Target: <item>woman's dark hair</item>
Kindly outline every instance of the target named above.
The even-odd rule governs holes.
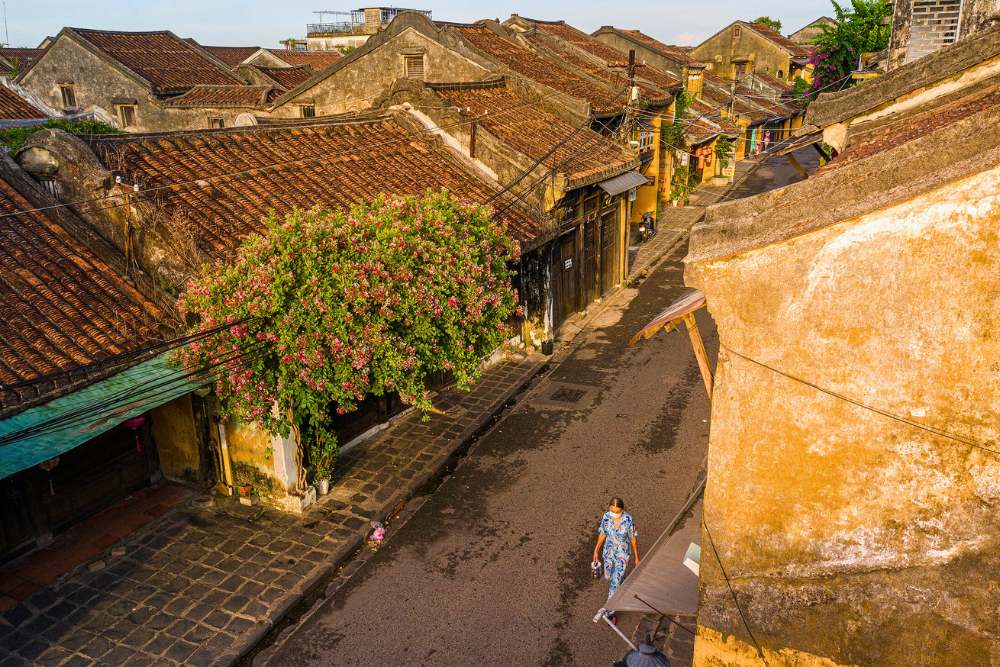
[[[625,511],[625,503],[621,498],[617,497],[613,497],[611,500],[609,506],[619,508],[623,511]]]

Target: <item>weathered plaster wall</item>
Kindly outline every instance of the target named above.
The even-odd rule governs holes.
[[[200,444],[197,433],[190,395],[184,395],[151,411],[151,426],[159,457],[162,473],[169,479],[192,482],[198,481],[202,474]]]
[[[722,342],[714,393],[705,519],[757,637],[768,648],[788,647],[842,664],[991,665],[1000,664],[1000,556],[1000,456],[921,430],[841,400],[738,357],[732,350],[827,389],[898,416],[1000,451],[1000,170],[996,167],[903,204],[734,257],[689,264],[686,282],[704,290]],[[741,664],[726,637],[747,640],[705,539],[697,665]],[[788,659],[770,664],[825,664]]]
[[[477,81],[486,78],[488,70],[411,28],[391,38],[363,56],[348,62],[326,79],[284,102],[271,113],[272,117],[291,118],[299,117],[301,104],[315,104],[316,115],[336,114],[367,109],[381,95],[386,92],[394,81],[405,76],[403,54],[408,51],[421,51],[424,56],[425,80],[433,82]]]
[[[747,66],[747,73],[762,72],[775,76],[780,71],[783,79],[789,79],[790,63],[788,53],[770,41],[762,37],[746,26],[740,27],[740,37],[734,38],[735,27],[731,26],[711,37],[691,51],[691,56],[702,62],[714,64],[712,71],[718,76],[730,79],[734,77],[735,71],[732,59],[745,58],[750,60]]]
[[[600,41],[627,54],[630,49],[635,49],[637,62],[651,65],[684,81],[685,68],[682,63],[664,56],[650,49],[623,37],[613,32],[603,32],[599,31],[592,36]]]
[[[100,109],[113,118],[119,118],[114,100],[136,100],[136,125],[127,129],[131,132],[154,132],[187,129],[208,129],[210,117],[222,117],[227,128],[234,126],[238,115],[253,110],[234,108],[212,109],[185,109],[168,107],[154,97],[143,84],[119,70],[70,38],[60,36],[19,83],[54,109],[63,109],[59,82],[73,81],[77,105],[82,110]]]

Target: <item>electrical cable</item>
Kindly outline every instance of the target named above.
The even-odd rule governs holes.
[[[707,523],[703,516],[702,523],[704,528],[716,560],[722,573],[743,625],[755,647],[759,657],[766,667],[769,667],[768,662],[760,645],[752,631],[731,582],[727,572],[722,562]]]
[[[865,403],[821,386],[781,370],[736,351],[721,343],[720,347],[734,355],[786,378],[810,387],[820,392],[885,417],[924,431],[936,436],[944,438],[1000,456],[1000,451],[977,441],[950,433],[941,429],[926,425]]]

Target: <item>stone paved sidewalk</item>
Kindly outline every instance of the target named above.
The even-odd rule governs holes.
[[[0,667],[28,665],[231,665],[255,646],[305,594],[317,586],[363,543],[371,520],[386,517],[437,475],[459,448],[490,421],[545,363],[543,357],[517,355],[490,368],[470,393],[443,392],[434,402],[444,413],[423,421],[418,412],[404,414],[385,430],[342,456],[332,493],[298,517],[263,507],[244,507],[229,499],[192,503],[175,509],[112,547],[101,559],[77,568],[0,616]]]
[[[657,234],[651,239],[639,245],[638,250],[629,270],[630,281],[640,280],[652,270],[676,244],[678,240],[685,236],[694,224],[700,220],[704,213],[706,206],[716,202],[728,192],[730,185],[720,187],[712,186],[702,186],[694,191],[691,204],[681,207],[668,207],[663,210],[657,223]]]

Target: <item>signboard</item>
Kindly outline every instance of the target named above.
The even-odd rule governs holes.
[[[564,261],[564,269],[567,270],[571,269],[573,265],[573,261],[572,258],[569,258]]]

